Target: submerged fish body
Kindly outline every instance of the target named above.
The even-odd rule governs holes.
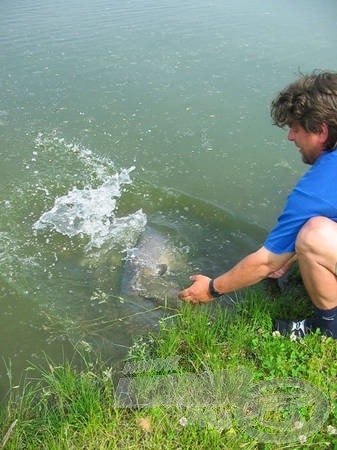
[[[139,240],[137,246],[129,251],[126,260],[122,286],[123,294],[128,297],[140,297],[156,301],[156,303],[165,304],[172,306],[177,306],[179,302],[177,295],[180,289],[179,280],[181,276],[187,273],[188,267],[186,257],[186,248],[183,250],[175,246],[171,239],[165,234],[148,225]]]

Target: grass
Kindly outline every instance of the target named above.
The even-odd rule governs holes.
[[[58,367],[48,360],[45,367],[29,367],[19,390],[11,388],[6,406],[0,414],[0,448],[15,449],[165,449],[310,449],[337,449],[337,342],[318,333],[293,341],[288,338],[272,335],[272,321],[274,317],[303,316],[310,306],[306,298],[296,291],[282,293],[271,290],[249,290],[235,308],[227,310],[219,304],[192,306],[187,304],[172,317],[161,319],[159,333],[140,336],[131,349],[123,370],[113,370],[98,359],[83,357],[81,366],[74,367],[69,361]]]

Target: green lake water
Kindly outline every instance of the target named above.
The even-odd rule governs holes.
[[[133,337],[156,327],[164,311],[161,299],[169,290],[167,279],[178,287],[187,286],[190,273],[201,272],[215,276],[247,253],[258,248],[277,218],[288,192],[305,169],[295,148],[286,140],[286,132],[273,127],[269,115],[269,104],[274,95],[301,72],[310,72],[315,69],[337,70],[337,4],[335,0],[266,1],[262,0],[92,0],[43,0],[2,0],[0,20],[0,76],[1,90],[0,119],[0,211],[0,290],[1,328],[0,394],[2,398],[8,387],[6,371],[10,368],[18,380],[27,364],[40,364],[47,356],[58,362],[74,354],[73,346],[102,354],[113,365],[124,356]],[[145,251],[151,260],[158,258],[152,248],[160,248],[169,262],[169,270],[154,283],[142,264]],[[155,233],[139,252],[140,242],[151,230]],[[132,272],[138,268],[143,272],[137,279]],[[159,260],[161,269],[168,266]]]

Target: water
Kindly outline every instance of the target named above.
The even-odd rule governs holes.
[[[128,257],[148,228],[153,229],[163,238],[168,238],[181,262],[181,271],[174,271],[174,282],[183,287],[190,273],[202,271],[215,276],[248,252],[258,248],[275,220],[291,187],[305,170],[297,153],[287,141],[285,133],[271,126],[268,106],[272,97],[299,73],[319,68],[336,70],[337,6],[335,0],[308,0],[273,2],[260,0],[112,1],[103,0],[17,1],[2,0],[0,23],[1,140],[0,247],[0,300],[3,320],[0,335],[2,358],[18,377],[29,361],[39,363],[44,352],[57,361],[73,353],[73,344],[101,351],[112,364],[125,354],[133,336],[155,327],[164,310],[147,295],[130,298],[124,289]],[[6,368],[4,362],[0,369],[0,393],[7,391]]]

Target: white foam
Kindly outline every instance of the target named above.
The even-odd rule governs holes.
[[[119,244],[124,244],[127,248],[133,245],[140,233],[144,230],[146,223],[146,215],[141,209],[124,217],[116,217],[117,200],[122,196],[122,185],[131,184],[130,172],[134,170],[134,166],[106,177],[105,181],[99,186],[95,188],[89,187],[82,189],[73,188],[66,195],[56,198],[53,206],[50,210],[43,213],[33,226],[34,230],[50,229],[71,237],[78,235],[84,235],[90,238],[85,248],[86,252],[96,248],[100,248],[109,241],[109,247]]]

